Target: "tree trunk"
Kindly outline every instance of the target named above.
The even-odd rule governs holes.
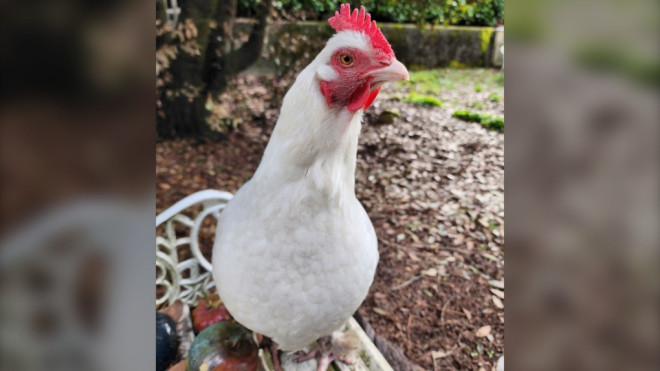
[[[162,138],[183,137],[204,137],[216,140],[224,137],[221,133],[210,128],[208,120],[210,112],[206,108],[206,102],[217,100],[219,95],[226,88],[231,78],[257,60],[261,52],[266,28],[266,19],[271,7],[271,0],[261,1],[258,7],[257,16],[259,22],[253,28],[247,42],[237,49],[234,48],[234,27],[237,5],[237,0],[212,0],[208,1],[182,1],[179,20],[182,22],[189,18],[194,20],[198,31],[197,40],[201,55],[195,56],[180,52],[169,68],[174,78],[169,87],[176,92],[171,98],[162,100],[165,117],[157,117],[158,136]]]

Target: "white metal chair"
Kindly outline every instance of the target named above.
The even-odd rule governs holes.
[[[198,236],[200,227],[205,218],[211,216],[217,219],[221,211],[232,197],[230,193],[213,190],[205,190],[190,195],[179,201],[157,216],[156,221],[156,227],[163,226],[165,231],[165,236],[156,236],[156,265],[157,271],[156,286],[161,287],[164,291],[156,300],[156,306],[171,305],[175,300],[180,300],[189,305],[195,305],[198,298],[208,292],[214,285],[211,275],[212,268],[211,264],[203,255],[200,249]],[[192,218],[182,213],[196,204],[203,204],[203,210]],[[179,262],[178,250],[188,245],[193,257]],[[175,230],[177,225],[189,229],[189,233],[178,238]]]

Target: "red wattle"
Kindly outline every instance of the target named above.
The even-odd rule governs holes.
[[[380,91],[380,87],[379,87],[370,92],[370,93],[364,105],[364,110],[368,109],[371,105]]]
[[[352,113],[364,107],[365,103],[369,98],[369,84],[368,82],[363,85],[359,87],[357,92],[357,96],[352,97],[352,100],[347,107]]]

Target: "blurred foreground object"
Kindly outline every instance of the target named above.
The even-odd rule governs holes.
[[[154,48],[153,21],[155,17],[153,3],[119,1],[89,2],[65,1],[1,2],[0,11],[0,224],[0,370],[154,370],[153,352],[144,352],[145,348],[154,349],[153,272],[153,173],[154,161],[153,52]]]
[[[146,285],[151,291],[152,273],[141,268],[146,258],[152,261],[154,256],[136,248],[145,244],[143,230],[150,227],[143,222],[147,220],[140,210],[123,206],[115,200],[109,201],[89,200],[66,206],[43,216],[16,233],[2,240],[0,249],[0,370],[90,370],[153,369],[153,352],[147,358],[143,356],[144,350],[135,343],[154,344],[154,321],[143,321],[144,316],[154,318],[152,313],[144,313],[144,300],[142,295]]]
[[[507,78],[505,86],[507,96],[506,173],[507,307],[506,312],[507,370],[660,370],[659,298],[660,270],[658,195],[660,160],[658,141],[660,130],[658,75],[659,58],[658,1],[628,1],[527,2],[507,0]]]
[[[140,199],[152,191],[154,158],[153,55],[153,30],[150,24],[144,24],[145,17],[151,21],[154,17],[153,5],[140,2],[137,8],[124,1],[108,1],[99,7],[70,0],[37,2],[41,7],[23,2],[4,2],[0,7],[0,27],[4,36],[0,48],[0,205],[0,233],[6,233],[51,207],[92,194],[117,195],[124,198]]]

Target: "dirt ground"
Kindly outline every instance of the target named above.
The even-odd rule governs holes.
[[[414,75],[411,83],[385,87],[372,107],[366,112],[358,153],[356,193],[371,218],[379,239],[380,261],[373,286],[359,312],[374,328],[377,334],[400,347],[408,358],[425,370],[490,370],[504,351],[504,282],[503,179],[504,165],[503,152],[504,134],[488,130],[476,123],[469,123],[450,117],[454,110],[465,109],[502,116],[504,104],[501,76],[497,70],[469,69],[465,70],[442,70]],[[209,188],[235,192],[255,171],[279,112],[279,102],[290,80],[275,80],[265,77],[244,77],[226,98],[231,104],[235,116],[243,118],[227,135],[227,140],[217,143],[188,139],[159,142],[157,146],[157,210],[161,211],[192,192]],[[405,101],[412,90],[435,97],[443,103],[442,107],[420,105]],[[203,242],[207,255],[213,245],[209,237]],[[395,111],[394,115],[382,115],[385,109]]]

